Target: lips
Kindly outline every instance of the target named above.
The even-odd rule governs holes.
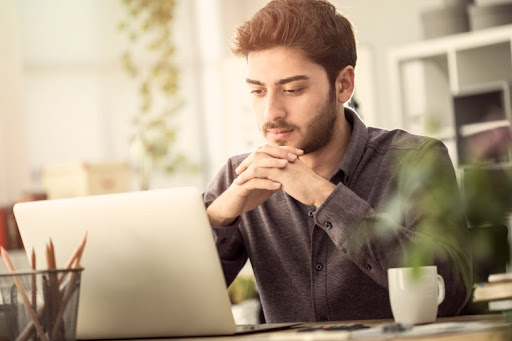
[[[298,127],[288,122],[282,121],[272,121],[264,123],[262,127],[262,131],[267,140],[280,142],[281,143],[285,143],[285,141],[289,140],[294,132],[301,130]]]
[[[278,140],[284,140],[288,138],[293,133],[293,129],[269,129],[268,128],[267,133],[271,139]]]

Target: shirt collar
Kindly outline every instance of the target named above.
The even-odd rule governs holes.
[[[342,177],[341,180],[344,184],[347,184],[359,163],[363,155],[368,137],[368,129],[366,125],[355,111],[349,108],[345,107],[344,111],[346,120],[352,127],[352,134],[344,156],[338,168]]]

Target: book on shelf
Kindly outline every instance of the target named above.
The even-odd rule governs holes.
[[[459,131],[462,136],[465,137],[486,132],[501,128],[510,128],[510,121],[505,119],[503,120],[499,120],[466,124],[460,127]]]
[[[489,311],[504,311],[511,310],[512,312],[512,297],[511,299],[497,300],[493,301],[489,301]]]
[[[0,207],[0,246],[6,248],[8,247],[7,238],[7,212],[6,208],[2,207]]]
[[[23,244],[19,232],[13,211],[13,205],[7,206],[0,206],[0,245],[6,249],[23,249]]]
[[[504,273],[492,274],[488,276],[488,282],[497,282],[508,281],[512,281],[512,272],[507,272],[509,273]]]
[[[488,282],[478,283],[474,285],[473,300],[474,302],[485,301],[510,300],[512,303],[512,279],[511,274],[507,273],[501,274],[493,274],[488,277]]]

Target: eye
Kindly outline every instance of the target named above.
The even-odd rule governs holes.
[[[298,95],[302,93],[304,89],[305,88],[294,88],[292,89],[283,89],[283,91],[285,94],[294,95]]]
[[[250,94],[255,96],[260,97],[264,95],[265,93],[266,92],[262,89],[251,89]]]

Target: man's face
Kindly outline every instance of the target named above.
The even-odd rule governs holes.
[[[323,67],[311,61],[297,50],[289,48],[275,48],[261,51],[248,53],[248,75],[247,80],[253,100],[253,105],[261,131],[269,144],[293,146],[304,150],[305,153],[311,153],[325,146],[330,140],[334,132],[337,113],[339,106],[328,80],[327,74]]]

